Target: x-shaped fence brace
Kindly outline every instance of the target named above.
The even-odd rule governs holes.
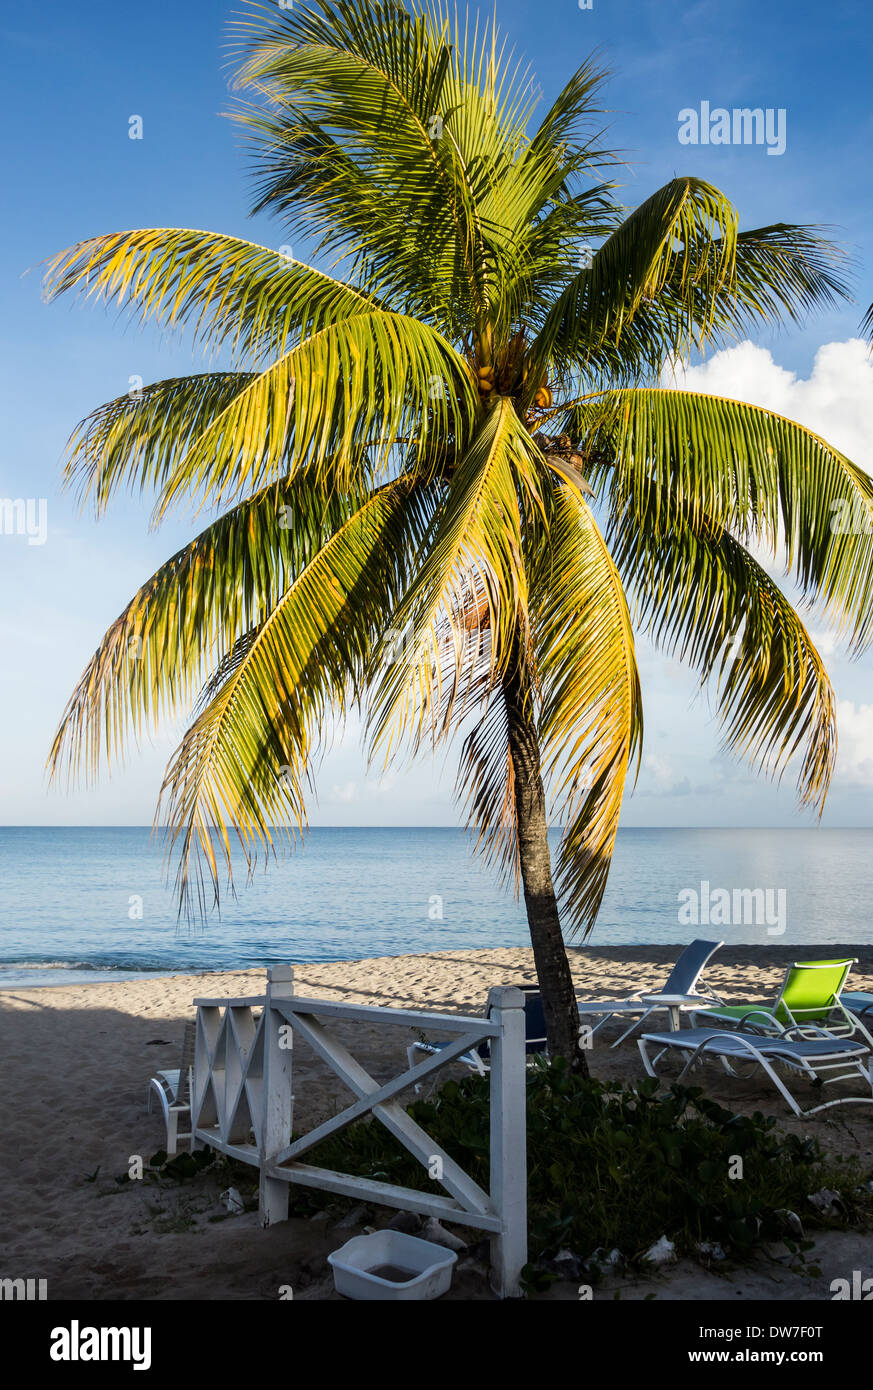
[[[492,1282],[502,1296],[518,1294],[520,1269],[526,1261],[525,1035],[523,994],[512,987],[490,991],[488,1017],[475,1018],[355,1005],[294,996],[291,967],[271,968],[266,997],[199,1000],[193,1095],[193,1128],[197,1138],[235,1158],[260,1167],[260,1212],[264,1225],[287,1218],[289,1183],[318,1188],[356,1199],[389,1205],[479,1228],[492,1236]],[[395,1097],[475,1048],[488,1038],[491,1057],[491,1192],[487,1192],[415,1122]],[[449,1195],[420,1191],[301,1163],[300,1156],[370,1112],[421,1163]],[[380,1084],[321,1020],[402,1026],[426,1032],[456,1034],[438,1052]],[[292,1035],[301,1036],[358,1099],[302,1137],[292,1138]]]

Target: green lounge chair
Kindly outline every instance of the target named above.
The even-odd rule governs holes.
[[[818,1037],[823,1029],[833,1037],[853,1037],[860,1034],[869,1047],[873,1049],[873,1037],[863,1022],[846,1008],[841,999],[842,990],[852,965],[857,963],[855,959],[796,962],[788,968],[774,1005],[754,1004],[701,1006],[691,1011],[691,1027],[709,1027],[715,1024],[726,1025],[761,1034],[783,1034],[790,1029],[801,1037],[804,1024],[810,1026],[810,1037]]]

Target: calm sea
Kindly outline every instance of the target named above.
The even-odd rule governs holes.
[[[212,915],[205,927],[178,926],[173,891],[164,882],[161,846],[142,828],[19,828],[0,828],[0,987],[255,967],[283,961],[327,961],[438,950],[528,944],[523,910],[472,853],[470,840],[461,830],[420,828],[314,829],[304,849],[258,873],[248,887],[241,873],[238,897],[224,896],[220,917]],[[628,829],[620,832],[607,892],[590,945],[676,943],[717,932],[726,942],[826,947],[830,943],[870,942],[873,893],[873,829],[823,830]]]

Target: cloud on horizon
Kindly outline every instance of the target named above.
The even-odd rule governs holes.
[[[873,355],[862,339],[827,343],[818,349],[810,375],[805,378],[778,365],[771,351],[746,341],[717,353],[707,361],[687,368],[665,367],[662,384],[741,400],[778,412],[813,430],[867,471],[873,473]]]

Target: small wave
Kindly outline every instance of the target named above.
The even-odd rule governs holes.
[[[86,961],[32,961],[25,959],[14,961],[0,962],[0,972],[25,972],[44,970],[60,971],[65,970],[100,972],[124,971],[129,972],[134,970],[141,973],[165,973],[169,971],[182,969],[183,967],[164,964],[156,965],[148,965],[136,962],[97,963]]]

